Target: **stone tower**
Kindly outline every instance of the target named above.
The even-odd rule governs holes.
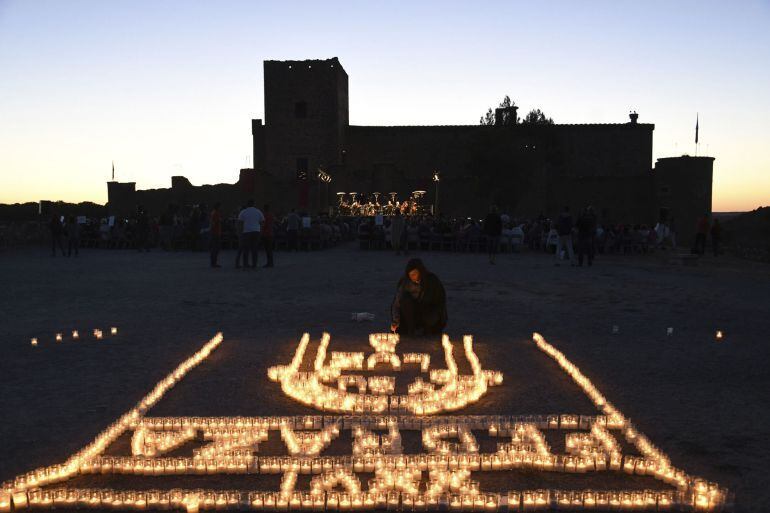
[[[322,185],[318,183],[318,170],[322,169],[333,175],[335,167],[340,166],[348,121],[348,76],[336,57],[326,60],[279,61],[264,61],[265,124],[258,120],[252,121],[252,131],[254,138],[254,162],[257,169],[268,173],[280,182],[293,184],[296,191],[296,204],[300,207],[319,207]]]

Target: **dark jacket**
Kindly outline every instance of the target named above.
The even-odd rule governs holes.
[[[448,318],[446,303],[446,294],[443,285],[439,279],[435,274],[428,272],[423,277],[421,281],[421,289],[419,295],[416,300],[424,311],[430,312],[430,317],[437,322],[441,329],[446,325]],[[409,279],[403,276],[398,284],[396,296],[392,306],[394,320],[397,320],[398,315],[396,312],[399,307],[400,298],[404,291],[405,281]]]
[[[584,239],[590,238],[594,236],[596,232],[596,218],[594,214],[587,212],[585,212],[578,221],[577,226],[578,230],[579,238]]]

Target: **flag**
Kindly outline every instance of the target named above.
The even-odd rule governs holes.
[[[112,161],[112,181],[116,180],[115,179],[115,172],[114,161]],[[697,137],[696,138],[697,140]]]
[[[696,118],[695,137],[695,143],[698,144],[698,138],[699,126],[698,115],[696,112]]]

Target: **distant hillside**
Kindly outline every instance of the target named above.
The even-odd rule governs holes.
[[[756,260],[770,261],[770,207],[761,207],[753,211],[744,213],[724,221],[723,226],[725,245],[732,249],[737,255]]]

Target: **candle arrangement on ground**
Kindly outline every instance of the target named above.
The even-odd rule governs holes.
[[[310,371],[301,371],[310,337],[305,333],[289,365],[269,368],[269,376],[287,395],[313,407],[344,414],[326,415],[238,417],[147,417],[147,412],[168,390],[219,346],[223,339],[219,333],[157,385],[145,398],[65,463],[32,471],[4,484],[0,490],[0,512],[30,508],[87,508],[124,510],[175,509],[190,512],[227,509],[280,511],[293,510],[359,511],[364,510],[452,511],[617,510],[670,510],[721,511],[727,504],[727,490],[675,468],[669,458],[616,409],[579,369],[539,334],[532,335],[536,347],[555,361],[597,407],[597,415],[554,414],[546,415],[430,415],[475,401],[489,386],[502,384],[501,374],[482,369],[469,335],[462,340],[471,375],[460,375],[449,336],[442,337],[446,369],[431,369],[427,353],[396,354],[399,337],[385,333],[369,336],[373,354],[329,352],[330,335],[323,334]],[[143,476],[147,479],[171,475],[220,475],[281,476],[277,489],[222,490],[196,488],[161,490],[150,487],[142,490],[70,487],[63,482],[77,474],[86,478],[94,474]],[[534,489],[485,492],[484,476],[524,470],[569,475],[632,476],[658,485],[644,488],[602,489]],[[396,373],[411,364],[430,381],[415,380],[404,399],[393,403],[394,387],[388,376],[344,375],[342,371],[377,371],[382,365]],[[130,433],[130,454],[120,455],[106,449],[124,433]],[[344,437],[352,440],[349,454],[326,455],[324,451]],[[422,451],[407,451],[404,438],[408,432],[417,432]],[[280,439],[282,453],[262,452],[271,435]],[[383,411],[338,408],[366,404],[375,408],[384,399]],[[564,437],[563,450],[548,442],[555,436]],[[348,396],[366,394],[372,401],[347,400]]]
[[[268,371],[269,379],[280,383],[282,391],[290,397],[302,403],[324,411],[351,413],[409,413],[417,415],[427,415],[441,412],[458,410],[476,401],[487,392],[488,387],[500,385],[504,379],[500,372],[484,370],[473,348],[473,340],[471,336],[462,337],[465,356],[471,366],[472,375],[460,375],[453,353],[454,347],[448,335],[441,337],[447,369],[430,370],[430,355],[422,353],[406,353],[399,356],[395,351],[400,340],[397,334],[383,333],[371,334],[368,341],[374,351],[366,357],[363,353],[332,353],[327,363],[327,350],[331,335],[324,333],[315,357],[312,371],[301,371],[300,367],[310,341],[309,333],[302,336],[291,364],[270,367]],[[374,376],[367,379],[359,375],[343,375],[345,371],[364,370],[364,361],[366,370],[374,370],[381,366],[397,372],[407,365],[416,365],[421,373],[428,373],[430,379],[427,383],[420,378],[410,384],[406,395],[395,395],[395,378],[388,376]]]
[[[104,333],[102,329],[98,328],[93,328],[92,333],[93,337],[98,340],[102,340],[104,337]],[[65,334],[62,332],[58,332],[54,334],[54,342],[60,343],[65,341]],[[70,332],[72,341],[81,339],[79,330],[75,329]],[[38,337],[33,337],[29,340],[32,346],[38,346],[40,341]],[[114,326],[110,328],[110,335],[114,336],[118,334],[118,328]]]

